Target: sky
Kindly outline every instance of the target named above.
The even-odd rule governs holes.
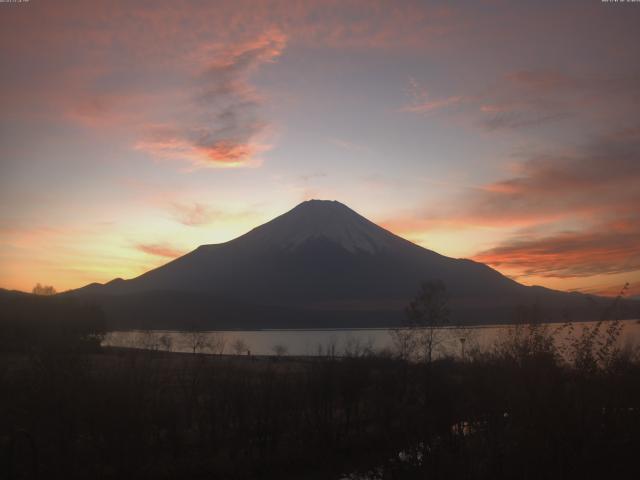
[[[30,291],[38,281],[62,291],[119,277],[131,278],[204,244],[226,242],[311,198],[336,199],[395,233],[441,254],[481,261],[524,284],[613,295],[628,281],[631,295],[640,291],[640,2],[562,1],[414,1],[342,0],[310,1],[58,1],[32,0],[0,5],[0,287]]]

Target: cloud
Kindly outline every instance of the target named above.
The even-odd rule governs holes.
[[[318,171],[310,173],[299,175],[298,178],[301,182],[307,183],[314,180],[325,178],[328,176],[326,172]]]
[[[640,98],[640,87],[632,81],[638,76],[631,70],[617,75],[609,74],[576,76],[550,70],[521,70],[503,76],[498,87],[487,89],[486,93],[466,96],[468,109],[481,105],[481,115],[470,114],[474,123],[488,130],[523,127],[568,118],[571,124],[590,136],[579,145],[548,146],[534,151],[520,150],[508,177],[476,188],[469,188],[450,202],[416,216],[418,221],[414,229],[423,231],[436,228],[481,226],[503,229],[525,228],[492,249],[478,254],[487,262],[533,274],[537,263],[541,274],[587,276],[588,256],[596,253],[586,242],[596,238],[610,254],[612,265],[594,258],[592,274],[608,271],[635,269],[634,249],[625,243],[625,250],[616,250],[615,237],[628,240],[634,238],[609,227],[632,221],[640,225],[640,213],[636,207],[640,202],[640,132],[634,110],[634,98]],[[576,255],[566,255],[566,264],[554,269],[553,245],[573,248]],[[527,248],[537,253],[529,258],[523,254]],[[410,235],[412,231],[409,218],[405,221]],[[402,218],[394,223],[403,224]],[[568,267],[572,261],[576,268]]]
[[[268,149],[268,145],[260,142],[260,137],[264,135],[268,124],[258,116],[258,109],[262,102],[262,97],[249,85],[248,76],[262,64],[274,61],[283,51],[286,41],[285,34],[275,29],[265,33],[255,40],[218,51],[216,47],[205,47],[202,56],[207,66],[198,76],[196,82],[195,111],[191,122],[176,131],[178,138],[178,149],[168,149],[180,154],[184,151],[186,143],[187,155],[192,161],[194,155],[199,156],[202,164],[210,164],[228,166],[237,166],[251,163],[257,154]],[[167,155],[167,148],[162,152]],[[211,54],[212,60],[207,60]]]
[[[550,99],[552,93],[561,88],[566,95],[570,81],[556,72],[538,71],[516,71],[507,74],[499,79],[496,86],[479,88],[473,91],[440,97],[432,93],[415,78],[410,77],[409,82],[410,103],[399,110],[405,112],[423,114],[433,114],[437,112],[462,115],[476,125],[487,130],[515,129],[539,125],[570,116],[562,102]]]
[[[188,204],[174,203],[170,207],[173,218],[180,223],[187,226],[197,226],[209,224],[215,220],[223,216],[223,212],[203,204],[199,203]]]
[[[194,92],[187,110],[178,105],[171,115],[179,119],[173,123],[146,126],[141,140],[134,146],[159,158],[185,160],[198,167],[208,166],[225,167],[256,166],[260,164],[258,155],[271,147],[264,141],[270,125],[258,115],[263,99],[249,83],[249,75],[262,64],[272,62],[281,54],[287,39],[279,30],[271,30],[252,41],[226,48],[205,45],[194,55],[204,66],[196,76],[191,87]]]
[[[300,46],[346,49],[431,48],[439,44],[430,40],[453,34],[461,22],[460,12],[446,6],[433,6],[410,2],[390,9],[383,0],[330,0],[326,2],[276,0],[258,3],[248,0],[212,2],[189,2],[185,5],[166,0],[129,2],[96,0],[92,2],[35,2],[27,8],[6,10],[0,19],[0,59],[11,67],[0,81],[0,101],[13,115],[42,116],[58,121],[62,118],[102,132],[109,128],[111,135],[156,159],[185,161],[196,167],[253,167],[261,165],[261,156],[270,149],[277,127],[265,116],[262,108],[269,97],[253,86],[253,76],[266,64],[273,62],[281,55],[288,41]],[[14,38],[23,39],[15,45]]]
[[[499,268],[519,271],[523,275],[531,275],[567,278],[640,270],[640,187],[640,139],[632,135],[621,138],[616,133],[616,137],[603,137],[572,154],[560,155],[548,155],[531,158],[522,165],[520,175],[488,186],[485,191],[476,192],[464,200],[463,217],[468,221],[479,224],[510,221],[536,227],[506,239],[493,248],[479,253],[473,258]],[[577,226],[570,231],[540,232],[571,223]]]
[[[622,227],[618,221],[587,230],[563,232],[554,235],[535,237],[528,235],[517,236],[493,248],[475,255],[474,260],[500,268],[518,271],[520,276],[533,276],[566,278],[619,273],[640,270],[640,230],[637,217]]]
[[[555,70],[519,70],[508,72],[497,80],[496,84],[484,91],[476,93],[471,107],[475,113],[475,123],[488,131],[528,128],[566,119],[575,115],[576,105],[580,106],[581,98],[584,94],[584,85],[575,78]]]
[[[238,220],[254,217],[255,213],[249,210],[231,211],[225,210],[201,203],[197,202],[190,203],[174,202],[167,207],[172,219],[183,225],[195,227],[207,225],[211,224],[217,221]]]
[[[497,246],[476,255],[475,259],[494,266],[520,272],[525,276],[531,275],[563,278],[636,271],[640,269],[640,191],[640,139],[632,131],[625,136],[619,132],[601,138],[571,153],[563,155],[544,155],[531,158],[522,164],[519,175],[490,185],[483,192],[475,192],[462,200],[466,220],[478,224],[502,224],[509,222],[533,227],[501,242]],[[577,226],[570,231],[561,230],[572,224]]]
[[[352,152],[365,152],[370,150],[367,146],[363,145],[350,141],[339,138],[329,138],[328,140],[331,144],[336,146],[342,149]]]
[[[628,128],[604,135],[581,146],[561,151],[530,155],[515,166],[510,177],[476,188],[469,188],[463,193],[453,197],[448,204],[388,221],[385,226],[408,237],[418,237],[431,230],[489,227],[495,230],[506,230],[504,238],[495,245],[474,255],[474,259],[521,277],[529,276],[567,278],[640,271],[640,137],[639,130],[631,124]]]
[[[615,297],[619,295],[628,298],[634,298],[640,301],[640,281],[632,279],[630,282],[626,282],[626,289],[625,286],[625,282],[621,283],[606,283],[594,285],[582,288],[572,289],[576,291],[587,294],[606,296]]]
[[[183,255],[185,252],[166,244],[138,244],[134,247],[138,250],[150,255],[171,258],[176,258]]]
[[[253,167],[259,166],[261,162],[257,155],[269,149],[269,145],[262,143],[256,142],[256,136],[261,129],[255,131],[247,124],[244,131],[238,130],[236,138],[226,138],[218,137],[215,132],[202,134],[208,138],[190,137],[191,131],[156,125],[145,129],[144,139],[135,143],[135,149],[148,153],[155,158],[171,160],[181,160],[189,162],[195,167],[220,167],[224,168]]]
[[[0,56],[15,66],[10,76],[2,77],[1,98],[21,98],[8,102],[15,114],[60,118],[112,135],[155,159],[185,161],[196,167],[252,167],[261,165],[260,155],[270,149],[275,126],[261,114],[268,96],[252,86],[252,76],[264,65],[275,61],[285,48],[287,37],[280,29],[264,21],[252,21],[243,32],[239,16],[235,15],[236,26],[224,25],[222,10],[229,9],[229,4],[219,8],[192,6],[180,9],[167,2],[157,2],[152,6],[143,2],[134,6],[117,3],[111,8],[99,2],[93,12],[79,6],[72,8],[64,3],[51,9],[44,4],[31,7],[28,18],[13,12],[16,23],[33,40],[27,43],[35,45],[42,32],[32,26],[46,17],[46,43],[53,56],[63,59],[52,64],[51,57],[32,47],[21,46],[18,52],[0,48]],[[16,26],[3,19],[2,38]],[[23,66],[25,57],[30,58],[29,68]],[[95,68],[78,65],[100,65]]]
[[[463,96],[459,95],[451,96],[445,98],[433,99],[431,95],[427,92],[427,89],[420,84],[415,78],[411,77],[409,79],[409,92],[411,99],[410,104],[402,108],[401,111],[415,113],[428,113],[462,103],[465,100]]]
[[[435,95],[413,77],[409,79],[410,104],[400,110],[412,113],[439,113],[457,117],[472,125],[488,131],[515,130],[536,127],[570,119],[575,123],[595,122],[601,128],[603,121],[621,120],[625,121],[633,117],[640,95],[640,73],[635,68],[623,72],[609,73],[597,71],[571,74],[552,69],[530,69],[509,71],[495,78],[492,83],[482,85],[474,84],[468,91],[442,96]]]
[[[521,87],[525,90],[533,92],[537,94],[543,93],[547,93],[561,90],[565,91],[574,89],[579,87],[579,83],[575,78],[560,71],[547,69],[548,70],[521,70],[513,71],[505,75],[506,80],[513,84]]]
[[[515,129],[526,127],[536,126],[565,118],[571,115],[567,113],[553,113],[549,114],[533,111],[522,111],[514,110],[495,113],[482,121],[482,125],[488,130]]]
[[[487,185],[483,191],[475,191],[460,199],[468,220],[489,224],[495,221],[499,223],[506,221],[529,223],[571,217],[585,217],[634,214],[640,201],[640,138],[614,139],[611,135],[599,139],[572,152],[550,153],[532,156],[519,165],[519,175]]]

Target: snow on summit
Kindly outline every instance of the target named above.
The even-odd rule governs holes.
[[[310,200],[300,204],[291,210],[268,223],[256,228],[247,234],[252,240],[278,246],[285,249],[294,249],[310,240],[319,239],[327,239],[342,246],[346,250],[354,253],[360,251],[375,253],[388,248],[401,239],[366,219],[340,202],[324,200]]]

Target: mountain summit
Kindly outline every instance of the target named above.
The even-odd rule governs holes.
[[[578,310],[583,319],[588,305],[581,295],[557,292],[537,287],[525,287],[483,264],[464,259],[453,259],[418,246],[380,227],[337,201],[310,200],[302,203],[286,213],[229,242],[201,246],[187,254],[133,279],[112,281],[103,285],[93,284],[70,293],[87,297],[102,305],[115,328],[183,328],[194,323],[203,328],[350,327],[391,326],[401,324],[404,319],[403,310],[423,281],[442,280],[451,296],[452,321],[466,323],[493,323],[511,320],[516,306],[537,303],[544,308]]]
[[[290,211],[265,224],[254,229],[245,236],[251,240],[268,245],[279,246],[285,249],[294,250],[309,241],[324,239],[335,243],[350,252],[354,253],[358,251],[372,253],[380,252],[403,240],[368,220],[340,202],[324,200],[309,200],[300,204]]]

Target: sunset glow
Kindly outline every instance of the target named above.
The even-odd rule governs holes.
[[[305,1],[34,1],[0,4],[0,126],[0,288],[30,291],[37,282],[64,290],[119,277],[131,278],[205,244],[226,242],[311,198],[336,199],[392,232],[444,255],[470,258],[487,264],[522,283],[614,296],[627,281],[631,296],[640,293],[640,5],[595,2],[542,2]]]

